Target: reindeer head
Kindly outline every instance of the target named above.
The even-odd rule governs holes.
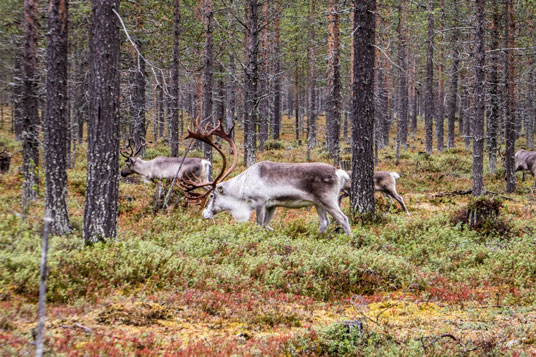
[[[142,160],[138,155],[142,149],[147,145],[144,139],[143,143],[134,155],[134,150],[132,144],[132,139],[129,139],[128,146],[122,149],[130,149],[130,153],[124,154],[122,150],[120,153],[125,159],[126,165],[121,171],[121,176],[126,177],[132,174],[137,172],[136,167],[138,163]]]

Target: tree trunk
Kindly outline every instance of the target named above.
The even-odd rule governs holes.
[[[299,92],[300,88],[299,87],[299,67],[297,59],[295,62],[295,87],[294,98],[295,98],[294,102],[295,106],[294,110],[295,116],[295,138],[297,142],[300,142],[300,138],[299,107],[300,100],[299,99]]]
[[[258,58],[259,44],[258,37],[259,33],[258,12],[258,0],[246,0],[246,7],[248,15],[247,38],[247,55],[248,61],[246,71],[245,100],[244,127],[245,139],[245,156],[246,166],[252,166],[256,161],[256,143],[257,131],[256,133],[257,120],[258,92],[257,92],[259,76],[258,65]]]
[[[484,192],[483,169],[484,128],[485,106],[484,87],[485,89],[485,54],[484,35],[485,17],[484,13],[485,9],[485,0],[476,0],[476,25],[475,38],[476,46],[475,57],[476,61],[475,66],[475,110],[473,148],[473,196],[481,196]]]
[[[408,66],[407,45],[406,22],[406,0],[401,0],[399,3],[398,13],[399,11],[399,22],[398,35],[399,41],[398,58],[399,72],[398,104],[397,127],[397,145],[407,147],[408,127]],[[400,152],[400,147],[396,150]]]
[[[120,127],[119,108],[120,39],[118,19],[113,11],[119,12],[119,0],[93,0],[91,32],[89,43],[90,54],[89,91],[90,104],[89,111],[88,136],[88,162],[86,200],[84,214],[83,238],[86,243],[92,243],[116,236],[119,163],[118,159]]]
[[[272,121],[273,125],[272,132],[272,136],[274,140],[279,140],[281,128],[281,60],[280,37],[280,0],[274,0],[275,8],[274,10],[276,13],[274,20],[274,37],[273,60],[273,82],[274,80],[273,89],[274,93],[273,98],[273,117]]]
[[[471,139],[472,138],[473,114],[471,106],[471,100],[469,92],[470,92],[469,84],[463,84],[461,103],[462,104],[460,109],[463,113],[462,118],[463,116],[464,128],[464,137],[465,149],[468,150],[470,149]],[[464,82],[466,82],[467,76],[466,73],[463,78],[465,79]]]
[[[164,95],[163,85],[164,86],[163,80],[157,87],[157,96],[158,94],[157,103],[158,118],[159,128],[159,137],[164,137],[165,133],[165,114]]]
[[[174,29],[173,32],[173,59],[171,73],[171,88],[170,92],[171,98],[171,109],[168,113],[168,118],[169,134],[171,150],[171,157],[178,157],[179,151],[179,136],[178,119],[179,97],[179,61],[180,39],[180,0],[173,0]]]
[[[505,86],[505,90],[507,94],[506,107],[505,139],[506,143],[505,163],[506,185],[506,192],[513,193],[516,188],[514,158],[516,133],[515,132],[515,99],[514,95],[515,89],[515,84],[513,56],[514,54],[512,50],[508,50],[506,53],[505,71],[506,75]],[[507,0],[506,7],[506,24],[505,28],[506,48],[515,48],[514,36],[515,34],[514,13],[514,9],[512,0]]]
[[[355,30],[353,34],[354,51],[352,97],[352,150],[353,156],[352,163],[351,206],[353,210],[357,210],[360,214],[373,214],[375,210],[374,191],[374,145],[373,141],[374,131],[374,76],[375,54],[375,24],[376,0],[354,0],[354,13],[353,18]]]
[[[536,73],[534,69],[534,60],[532,57],[531,62],[531,71],[529,72],[528,85],[528,106],[526,122],[526,129],[527,145],[530,150],[534,151],[534,119],[536,111],[535,104],[536,106],[536,102],[534,98],[535,94],[536,77]]]
[[[143,148],[146,137],[146,118],[145,118],[146,82],[145,61],[136,52],[134,67],[132,92],[133,122],[133,128],[132,137],[134,141],[136,149],[142,148],[140,152],[140,158],[145,154],[145,148]],[[143,46],[141,41],[135,41],[140,52],[143,53]]]
[[[457,105],[458,87],[459,67],[460,55],[459,40],[460,34],[458,29],[459,5],[456,0],[454,3],[454,26],[456,28],[452,31],[451,44],[453,49],[452,56],[452,64],[450,72],[450,82],[448,106],[448,148],[451,148],[455,146],[455,125]]]
[[[499,54],[496,50],[499,48],[499,33],[498,28],[500,20],[499,19],[499,12],[497,0],[492,1],[493,12],[491,30],[491,47],[490,59],[489,88],[490,105],[489,114],[487,118],[487,129],[489,157],[489,172],[493,174],[496,170],[497,157],[498,139],[499,105],[499,81],[498,76]]]
[[[426,133],[425,140],[425,149],[427,153],[431,154],[433,150],[433,128],[434,102],[433,104],[434,97],[433,88],[434,90],[433,81],[433,57],[434,35],[434,0],[428,0],[428,28],[427,51],[426,78],[426,92],[425,99],[426,97],[425,116],[425,129]]]
[[[308,162],[310,159],[310,152],[316,145],[316,120],[317,116],[316,89],[316,36],[315,25],[313,17],[316,12],[316,0],[311,0],[309,10],[309,21],[311,41],[308,47],[309,73],[309,95],[308,108],[307,110],[308,114],[307,137],[307,154]]]
[[[12,103],[13,101],[12,112],[12,131],[14,132],[16,141],[20,141],[22,138],[23,126],[23,97],[24,83],[23,78],[24,76],[21,61],[22,54],[18,55],[15,55],[14,64],[14,74],[13,96]]]
[[[38,194],[39,177],[38,173],[39,163],[38,125],[39,125],[37,84],[37,48],[38,34],[37,11],[37,1],[33,0],[24,0],[24,51],[23,66],[24,70],[23,85],[22,110],[23,117],[22,123],[23,169],[24,179],[22,195],[22,205],[24,212],[28,207],[30,202],[36,199]]]
[[[339,27],[338,0],[328,0],[328,62],[327,85],[328,90],[326,114],[326,138],[327,146],[330,157],[333,161],[334,165],[339,166],[339,150],[340,120],[341,93],[339,51],[340,44],[339,41],[339,35],[340,29]]]
[[[267,27],[262,30],[262,49],[260,59],[260,71],[259,92],[260,96],[259,101],[259,121],[258,125],[259,135],[259,150],[264,151],[264,143],[268,140],[269,130],[269,84],[269,49],[270,45],[268,37],[269,32],[269,28]],[[264,20],[269,18],[269,2],[262,2],[262,12]]]
[[[212,23],[213,19],[212,0],[203,0],[203,19],[205,31],[205,40],[203,61],[204,67],[203,75],[202,112],[202,118],[201,123],[203,128],[208,124],[214,122],[213,113],[213,101],[212,97],[213,83],[213,77],[212,73],[213,69],[213,48]],[[204,146],[204,156],[208,161],[212,162],[212,146],[205,143]]]
[[[67,206],[67,156],[69,149],[67,86],[68,42],[68,5],[66,0],[50,0],[48,9],[49,31],[47,50],[46,108],[45,129],[45,137],[46,149],[45,153],[46,171],[46,198],[45,209],[50,213],[52,221],[50,226],[52,234],[62,235],[71,231]]]

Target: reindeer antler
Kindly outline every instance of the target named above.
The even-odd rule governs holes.
[[[128,140],[128,145],[120,148],[120,154],[124,157],[128,159],[129,158],[133,156],[134,150],[132,147],[132,140],[130,137]],[[126,149],[130,149],[130,153],[126,155],[122,151]]]
[[[137,156],[140,151],[144,148],[146,147],[147,142],[145,138],[141,136],[142,144],[134,154],[133,142],[134,142],[132,138],[128,138],[128,145],[121,148],[120,149],[120,154],[124,157],[128,159],[129,158]],[[126,155],[121,151],[126,149],[130,149],[130,153]]]
[[[232,137],[234,126],[230,128],[228,132],[224,130],[221,119],[218,121],[218,125],[214,126],[209,122],[201,130],[198,119],[196,121],[196,130],[194,131],[188,129],[188,134],[184,139],[197,139],[213,147],[221,156],[223,161],[221,170],[214,180],[210,182],[195,182],[191,180],[183,180],[178,186],[185,192],[187,199],[194,200],[203,200],[216,188],[217,184],[224,180],[232,171],[236,166],[238,157],[236,147]],[[233,153],[233,161],[228,170],[227,168],[227,161],[222,149],[213,142],[211,136],[217,136],[228,142],[232,149]],[[210,187],[205,193],[194,192],[194,189]]]

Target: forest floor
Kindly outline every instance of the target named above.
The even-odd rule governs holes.
[[[536,265],[535,200],[531,192],[532,179],[518,182],[516,194],[506,194],[502,167],[495,174],[485,173],[486,199],[474,200],[464,191],[471,189],[472,157],[459,140],[456,147],[430,156],[422,153],[423,140],[411,139],[397,166],[394,157],[394,143],[380,153],[377,169],[400,172],[397,188],[410,210],[410,217],[394,206],[385,214],[386,201],[377,194],[379,215],[371,221],[352,220],[353,238],[342,235],[333,223],[325,234],[318,233],[318,219],[314,210],[277,210],[271,233],[250,223],[237,224],[226,214],[219,215],[213,222],[200,219],[199,207],[184,208],[175,201],[171,208],[154,212],[154,186],[135,179],[120,179],[118,234],[116,241],[84,247],[81,237],[86,168],[85,143],[79,146],[75,165],[69,172],[69,211],[74,233],[66,237],[52,237],[50,250],[47,315],[47,350],[52,355],[326,355],[536,355]],[[42,193],[23,221],[20,215],[21,175],[18,169],[21,163],[20,145],[6,129],[0,131],[0,140],[14,154],[9,172],[0,176],[0,356],[33,354],[33,332],[36,326],[40,246],[44,200]],[[305,162],[305,147],[285,134],[279,148],[260,152],[258,160]],[[170,154],[165,141],[150,144],[145,158]],[[492,212],[470,227],[467,220],[470,211]],[[314,161],[328,162],[327,154],[317,147],[312,153]],[[342,207],[349,214],[348,201]],[[245,168],[241,163],[234,174]],[[415,138],[424,137],[419,129]]]

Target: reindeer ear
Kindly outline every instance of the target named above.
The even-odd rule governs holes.
[[[223,186],[218,186],[216,189],[216,190],[218,193],[223,194],[224,188],[223,190]]]

